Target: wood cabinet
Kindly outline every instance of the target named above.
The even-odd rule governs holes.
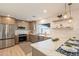
[[[29,37],[29,41],[32,42],[36,42],[43,41],[47,39],[48,39],[48,37],[35,35],[30,34]]]
[[[7,24],[15,24],[15,19],[6,17],[5,17],[0,18],[2,19],[2,23]]]
[[[0,16],[0,23],[7,24],[16,24],[15,18],[3,16]]]
[[[29,22],[21,20],[17,20],[16,23],[17,27],[25,27],[26,30],[29,30]]]
[[[38,50],[32,47],[32,56],[46,56],[46,55],[42,53]]]
[[[29,41],[33,42],[37,42],[38,40],[38,36],[34,35],[29,35]]]
[[[1,22],[1,16],[0,18],[0,24]]]
[[[18,44],[19,43],[19,39],[18,35],[15,35],[15,44]]]
[[[29,22],[29,25],[30,33],[32,33],[32,34],[36,32],[36,21],[31,21],[33,22]]]

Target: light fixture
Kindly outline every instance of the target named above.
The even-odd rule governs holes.
[[[69,22],[72,22],[71,10],[71,7],[72,3],[70,3],[68,4],[69,8],[69,12],[70,16],[69,18]]]
[[[65,2],[65,11],[63,17],[65,19],[68,17],[67,12],[67,7]]]
[[[67,18],[67,14],[64,14],[63,18],[64,17],[65,20]]]
[[[45,9],[42,11],[45,13],[47,13],[47,10]]]
[[[46,21],[43,19],[39,21],[41,22],[39,23],[44,23]]]
[[[69,23],[73,22],[71,21],[73,20],[69,20]]]
[[[7,19],[10,19],[10,15],[7,15]]]
[[[7,17],[10,17],[10,15],[7,15]]]

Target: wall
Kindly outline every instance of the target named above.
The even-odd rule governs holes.
[[[20,33],[25,34],[28,32],[29,28],[29,22],[25,21],[19,21],[21,20],[18,21],[17,19],[10,17],[4,16],[0,16],[0,23],[7,24],[14,24],[16,27],[21,26],[22,26],[26,28],[25,30],[19,30],[18,32],[17,27],[15,33],[16,35]]]
[[[41,29],[40,28],[41,28],[40,26],[41,26],[41,24],[44,24],[44,23],[50,23],[52,21],[46,20],[46,19],[43,19],[36,22],[36,24],[37,25],[36,28],[37,30],[36,30],[37,32],[36,32],[37,34],[41,34]],[[47,34],[50,34],[50,28],[47,27],[47,28],[49,31],[46,30],[47,31]],[[43,33],[44,31],[42,32],[44,35],[45,33]],[[44,27],[42,26],[42,27]],[[39,29],[40,29],[40,30]]]
[[[44,19],[41,21],[37,21],[37,27],[39,24],[46,23],[51,23],[51,26],[50,31],[51,35],[50,35],[52,38],[57,37],[61,39],[65,39],[65,40],[70,38],[74,36],[78,38],[79,40],[79,11],[74,11],[72,14],[73,19],[71,27],[72,25],[73,29],[69,30],[71,29],[52,29],[54,24],[52,21],[54,20],[54,18],[50,19]],[[64,25],[68,25],[64,22],[63,21]],[[38,31],[38,30],[37,29],[37,31]]]
[[[17,26],[22,26],[26,28],[27,29],[29,29],[29,23],[26,21],[18,21],[16,22]]]
[[[29,31],[29,22],[25,21],[17,20],[16,23],[17,27],[20,26],[25,27],[25,29],[17,29],[16,31],[16,35],[19,34],[27,34]]]

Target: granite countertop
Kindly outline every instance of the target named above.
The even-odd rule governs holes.
[[[47,39],[49,40],[42,41],[35,43],[31,44],[31,46],[39,51],[44,54],[48,56],[65,56],[65,55],[60,53],[56,51],[65,41],[66,40],[60,40],[56,42],[53,42],[52,39]]]

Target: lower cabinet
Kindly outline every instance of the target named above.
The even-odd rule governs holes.
[[[29,38],[30,41],[33,42],[33,43],[38,41],[38,36],[34,35],[30,35]]]
[[[15,39],[12,39],[11,44],[12,46],[15,45]]]
[[[33,42],[33,43],[46,40],[47,38],[47,37],[34,35],[29,35],[29,41]]]
[[[32,47],[32,56],[47,56],[38,50]]]

